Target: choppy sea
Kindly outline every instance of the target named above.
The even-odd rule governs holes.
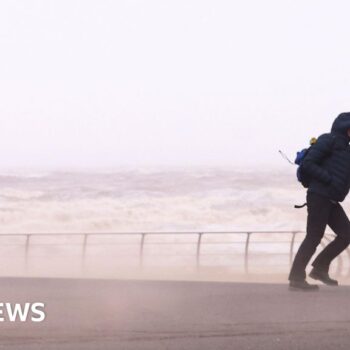
[[[177,169],[124,169],[112,171],[101,171],[7,172],[0,173],[0,232],[101,232],[146,231],[231,230],[277,230],[290,229],[303,230],[305,226],[306,209],[294,209],[293,205],[305,202],[305,191],[296,181],[294,171],[283,171],[255,169],[246,170],[218,168]]]

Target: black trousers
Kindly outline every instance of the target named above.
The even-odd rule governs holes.
[[[313,262],[312,266],[319,270],[328,272],[332,260],[348,247],[350,240],[350,222],[341,205],[333,202],[327,198],[314,193],[308,193],[306,197],[307,201],[307,231],[306,236],[301,245],[295,257],[289,276],[289,280],[300,281],[306,278],[305,269],[321,240],[324,234],[327,224],[336,233],[336,238],[323,249]]]

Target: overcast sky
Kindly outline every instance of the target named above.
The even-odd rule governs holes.
[[[286,166],[277,151],[280,147],[293,157],[295,152],[306,144],[310,137],[329,131],[333,119],[342,111],[350,111],[350,30],[349,21],[350,5],[349,1],[269,0],[262,1],[206,0],[139,0],[55,0],[0,0],[0,167],[113,167],[123,165],[195,165]]]

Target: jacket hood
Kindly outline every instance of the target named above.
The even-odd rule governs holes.
[[[331,132],[332,133],[341,134],[339,135],[345,136],[349,141],[350,139],[350,138],[347,133],[347,130],[350,129],[350,112],[346,113],[341,113],[334,121],[332,125]]]

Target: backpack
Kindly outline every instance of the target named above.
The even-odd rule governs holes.
[[[296,174],[298,181],[304,186],[302,187],[308,188],[310,184],[311,180],[311,177],[303,171],[303,162],[311,147],[315,144],[316,144],[317,140],[314,136],[310,141],[310,146],[299,151],[297,153],[294,163],[298,165],[297,171]]]

